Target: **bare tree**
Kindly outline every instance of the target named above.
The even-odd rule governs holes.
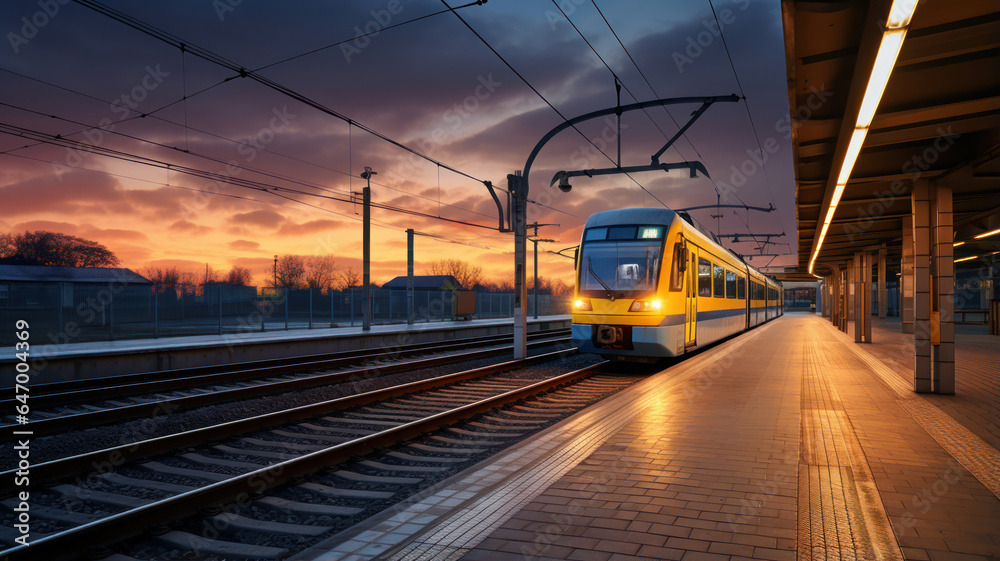
[[[176,267],[164,268],[160,268],[152,266],[147,266],[139,271],[142,276],[153,282],[159,292],[168,292],[177,288],[181,280],[181,273]]]
[[[573,292],[573,288],[574,288],[572,284],[568,284],[562,279],[557,279],[551,283],[551,294],[558,296],[562,296],[571,295]]]
[[[334,259],[332,255],[325,255],[323,256],[310,256],[305,258],[305,274],[304,278],[306,286],[310,288],[329,288],[334,282],[336,274],[336,267]]]
[[[226,274],[224,282],[231,285],[238,286],[251,286],[252,282],[252,273],[249,267],[237,266],[233,266],[231,270]]]
[[[0,263],[28,265],[38,265],[76,267],[111,267],[118,266],[120,261],[106,246],[90,240],[58,233],[39,230],[20,234],[3,234],[0,238]]]
[[[303,281],[306,271],[305,261],[302,256],[287,254],[279,257],[277,265],[277,283],[279,287],[298,288],[304,285]]]
[[[484,286],[491,292],[502,293],[513,292],[514,283],[513,280],[513,276],[497,278],[489,281],[484,281]]]
[[[354,287],[361,286],[362,282],[361,274],[354,266],[343,266],[337,268],[336,275],[336,286],[338,290],[344,290]]]
[[[431,262],[426,266],[432,275],[450,275],[454,277],[463,288],[472,288],[483,280],[483,268],[479,265],[474,265],[468,262],[457,259],[445,259]]]

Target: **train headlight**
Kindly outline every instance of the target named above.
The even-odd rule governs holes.
[[[632,303],[629,309],[630,312],[657,312],[661,310],[662,304],[660,300],[644,300],[646,301],[637,300]]]
[[[583,311],[592,311],[592,307],[591,303],[589,299],[578,299],[574,301],[573,307],[574,311],[582,312]]]

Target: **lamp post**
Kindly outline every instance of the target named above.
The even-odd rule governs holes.
[[[276,289],[277,287],[276,274],[278,258],[278,255],[274,255],[273,279],[273,285]]]

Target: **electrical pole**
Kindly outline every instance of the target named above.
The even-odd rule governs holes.
[[[370,271],[370,200],[371,196],[370,185],[371,176],[378,174],[366,165],[365,170],[360,176],[367,180],[367,185],[363,189],[363,290],[362,294],[363,298],[363,331],[369,331],[371,326],[371,313],[372,309],[371,302]]]
[[[276,273],[277,269],[278,255],[275,255],[274,258],[273,279],[273,287],[277,288]]]
[[[526,358],[527,347],[526,340],[527,335],[525,302],[526,298],[525,265],[526,255],[526,201],[528,186],[526,178],[519,170],[508,176],[508,189],[511,194],[511,204],[514,208],[511,213],[515,238],[514,251],[515,262],[514,275],[514,308],[513,312],[514,360],[520,360]]]
[[[534,312],[533,317],[537,320],[539,316],[538,295],[538,255],[537,244],[540,242],[552,243],[556,240],[542,239],[538,239],[538,228],[545,226],[559,226],[559,224],[539,224],[536,222],[526,226],[534,230],[534,239],[528,240],[533,243],[534,255],[534,271],[533,294],[533,300]]]
[[[411,326],[414,322],[414,295],[413,291],[414,277],[414,229],[407,229],[407,285],[406,289],[407,315],[407,324]]]

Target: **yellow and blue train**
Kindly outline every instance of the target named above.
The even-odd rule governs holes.
[[[572,317],[573,342],[583,352],[595,353],[619,360],[648,361],[663,357],[674,357],[743,331],[782,315],[782,291],[779,283],[751,266],[718,243],[715,237],[685,212],[666,209],[628,208],[595,213],[585,223],[576,264],[576,281]]]

